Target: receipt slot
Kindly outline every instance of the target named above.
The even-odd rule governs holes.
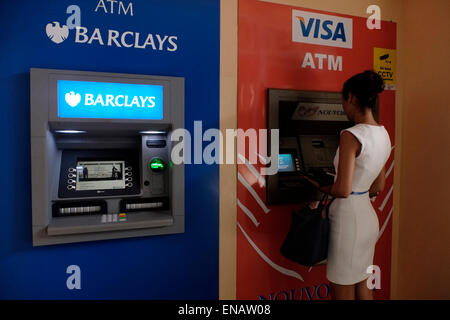
[[[184,78],[43,69],[30,69],[31,99],[31,153],[33,246],[155,235],[184,232],[184,165],[172,165],[170,158],[172,146],[170,138],[172,130],[184,127]]]
[[[306,175],[324,185],[333,183],[335,175],[333,161],[339,142],[340,131],[351,126],[342,108],[342,97],[340,93],[332,92],[304,91],[292,90],[268,89],[268,129],[280,129],[278,173],[267,177],[266,197],[268,204],[276,204],[299,203],[319,198],[316,189],[303,177]]]

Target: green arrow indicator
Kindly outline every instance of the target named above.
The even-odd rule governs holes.
[[[164,170],[165,168],[164,162],[159,158],[154,158],[156,159],[151,160],[150,165],[150,169],[154,172],[160,172]]]

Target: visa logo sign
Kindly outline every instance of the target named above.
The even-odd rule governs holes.
[[[107,119],[128,119],[159,120],[163,120],[163,86],[159,85],[123,83],[91,82],[85,81],[58,80],[58,116],[61,118],[84,118]]]
[[[297,10],[292,10],[292,41],[296,42],[336,47],[347,48],[351,49],[352,47],[353,32],[352,31],[353,23],[352,19],[303,11]]]

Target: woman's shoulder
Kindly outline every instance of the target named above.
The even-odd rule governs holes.
[[[360,124],[356,124],[351,127],[345,129],[341,131],[341,135],[344,131],[349,131],[353,133],[366,133],[368,134],[373,132],[374,131],[378,131],[382,132],[386,131],[385,127],[382,125],[375,125],[371,124],[359,123]]]
[[[352,133],[352,134],[357,136],[362,135],[364,135],[364,133],[366,130],[365,126],[363,126],[360,124],[356,124],[351,127],[341,130],[340,134],[342,135],[345,131]]]
[[[368,141],[376,141],[381,142],[381,140],[385,141],[386,139],[390,141],[389,135],[387,131],[383,125],[359,124],[355,125],[341,131],[341,137],[344,132],[349,132],[363,145]]]

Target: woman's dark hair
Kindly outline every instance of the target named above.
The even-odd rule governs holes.
[[[356,96],[358,100],[358,105],[363,112],[367,108],[374,110],[377,102],[378,96],[384,89],[384,82],[380,75],[371,70],[367,70],[362,73],[357,74],[352,77],[345,82],[342,91],[343,97],[347,100],[349,96],[349,92]]]

